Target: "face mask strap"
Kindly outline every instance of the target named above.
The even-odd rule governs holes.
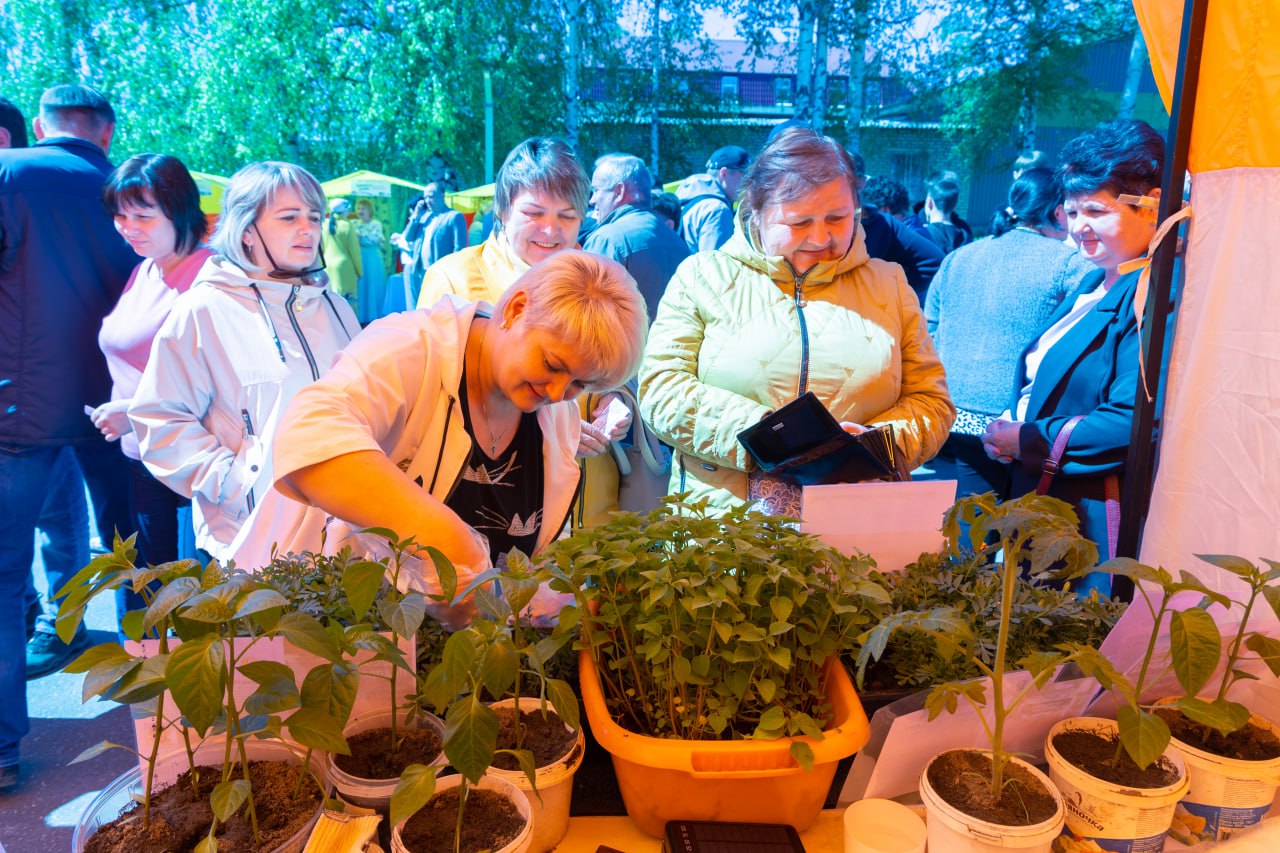
[[[327,273],[322,241],[318,248],[318,254],[319,262],[318,266],[296,271],[282,269],[271,254],[262,235],[255,222],[252,226],[257,234],[267,259],[273,268],[266,274],[273,279],[282,280],[298,279],[305,285],[319,287],[327,287],[330,280]]]

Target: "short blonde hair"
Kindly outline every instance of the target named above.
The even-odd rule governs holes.
[[[548,137],[533,137],[522,142],[510,151],[498,173],[495,184],[494,215],[499,222],[505,223],[516,198],[522,191],[539,192],[569,202],[581,216],[585,216],[591,191],[590,180],[569,145],[561,140]]]
[[[293,164],[276,161],[263,161],[250,164],[237,171],[230,180],[223,195],[223,211],[209,245],[219,255],[244,271],[261,271],[264,267],[244,243],[243,237],[267,205],[281,189],[292,188],[307,205],[322,216],[328,212],[325,195],[317,180],[306,169]]]
[[[594,378],[590,391],[604,391],[619,387],[637,372],[644,349],[648,326],[647,307],[634,280],[621,264],[603,257],[578,250],[563,250],[536,264],[516,281],[497,302],[495,316],[500,317],[513,297],[522,291],[527,299],[523,316],[532,328],[542,329],[573,346],[584,359]]]

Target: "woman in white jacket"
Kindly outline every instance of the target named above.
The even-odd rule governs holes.
[[[245,166],[232,177],[224,196],[224,211],[210,245],[215,252],[189,291],[179,299],[158,334],[128,415],[139,440],[142,461],[155,476],[175,491],[192,497],[197,546],[219,560],[231,559],[254,533],[258,505],[273,483],[270,447],[284,406],[301,388],[318,378],[361,327],[347,302],[329,294],[320,245],[325,196],[318,183],[306,170],[291,164],[268,161]],[[268,527],[275,531],[301,521],[306,508],[299,504],[274,502]]]
[[[493,308],[448,294],[430,309],[405,312],[376,321],[345,349],[327,374],[296,397],[285,414],[275,443],[277,491],[316,506],[315,517],[341,519],[342,528],[329,531],[328,548],[338,547],[350,527],[383,527],[439,549],[461,570],[479,571],[501,561],[512,547],[536,554],[565,528],[580,474],[575,458],[581,425],[574,399],[585,390],[606,391],[618,387],[634,372],[644,345],[647,317],[644,302],[629,274],[615,261],[568,249],[538,263],[514,282]],[[401,580],[410,587],[431,590],[436,580],[429,566]],[[319,546],[317,530],[310,542],[282,543],[281,549]]]

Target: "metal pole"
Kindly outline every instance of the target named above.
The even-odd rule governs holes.
[[[485,184],[494,183],[494,104],[491,74],[490,70],[485,70],[483,73],[484,93],[485,140]]]
[[[1150,283],[1144,314],[1145,327],[1142,341],[1143,363],[1148,383],[1153,387],[1154,402],[1149,401],[1140,381],[1136,397],[1121,509],[1121,523],[1116,556],[1136,557],[1150,501],[1156,446],[1155,418],[1157,404],[1163,403],[1164,355],[1167,322],[1170,314],[1170,295],[1176,257],[1176,239],[1167,239],[1156,250],[1150,266]],[[1180,49],[1167,147],[1172,156],[1166,158],[1159,209],[1160,223],[1181,208],[1203,48],[1203,37],[1210,0],[1184,0]]]

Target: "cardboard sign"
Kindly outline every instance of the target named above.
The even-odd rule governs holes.
[[[387,198],[391,197],[391,185],[389,181],[372,179],[356,179],[352,181],[351,192],[352,196]]]

